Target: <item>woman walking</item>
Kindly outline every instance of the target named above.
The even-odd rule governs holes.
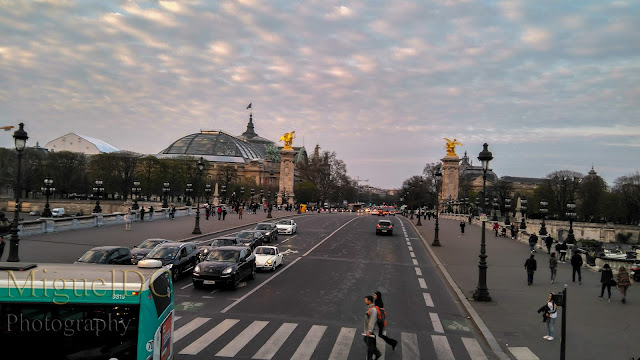
[[[626,303],[626,293],[629,286],[631,286],[631,282],[629,274],[624,266],[620,266],[617,276],[617,287],[619,288],[622,298],[622,304]]]
[[[604,264],[603,269],[602,267],[601,281],[600,279],[601,285],[601,291],[599,296],[597,297],[601,300],[603,300],[603,297],[605,288],[607,289],[608,295],[608,300],[610,303],[611,293],[611,289],[613,278],[613,274],[609,264]]]
[[[558,261],[556,257],[556,252],[552,253],[549,261],[549,265],[551,274],[551,283],[552,285],[555,281],[557,269]]]
[[[397,345],[398,341],[387,336],[383,334],[384,327],[386,322],[386,312],[384,309],[384,304],[382,300],[381,291],[376,291],[373,296],[374,298],[374,304],[380,309],[381,313],[385,314],[383,318],[376,323],[379,329],[379,337],[392,347],[393,351]]]

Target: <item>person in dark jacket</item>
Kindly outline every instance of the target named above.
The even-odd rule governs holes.
[[[465,226],[465,222],[463,221],[461,221],[459,225],[461,230],[461,233],[464,234]]]
[[[377,322],[377,324],[379,331],[378,337],[384,340],[387,344],[391,345],[392,349],[394,350],[398,343],[398,341],[387,336],[382,333],[385,327],[386,319]],[[384,308],[384,304],[382,300],[381,291],[376,291],[373,296],[374,298],[374,305],[378,307],[382,313],[384,312],[386,318],[386,312]]]
[[[613,277],[613,274],[609,264],[604,264],[604,265],[601,271],[601,280],[600,278],[601,285],[601,289],[600,296],[597,297],[601,300],[603,300],[603,297],[605,288],[607,289],[608,295],[608,300],[610,303],[611,293],[611,289]]]
[[[582,256],[576,251],[575,250],[570,260],[572,267],[572,282],[575,282],[576,274],[577,273],[578,275],[578,280],[580,285],[581,283],[581,268],[583,264]]]
[[[545,239],[545,245],[547,249],[549,254],[551,254],[551,252],[550,251],[553,243],[553,239],[551,235],[548,235]]]
[[[556,245],[556,251],[560,254],[559,261],[563,263],[567,262],[566,261],[566,256],[568,248],[566,242],[561,242]]]
[[[538,240],[538,238],[535,233],[532,233],[529,238],[528,241],[531,253],[535,252],[535,245],[537,244]]]
[[[526,268],[527,274],[527,279],[528,285],[532,285],[534,273],[537,269],[537,263],[535,259],[535,255],[531,254],[529,259],[527,259],[524,265],[525,270]]]
[[[0,259],[1,259],[3,254],[5,245],[4,240],[2,235],[0,235]]]
[[[549,264],[551,276],[551,283],[552,285],[555,281],[557,271],[557,267],[558,261],[556,257],[556,252],[552,253],[550,259]]]

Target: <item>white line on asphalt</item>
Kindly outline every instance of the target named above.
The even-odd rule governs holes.
[[[306,360],[310,359],[313,353],[324,333],[327,327],[318,325],[313,325],[291,358],[291,360]]]
[[[488,359],[484,353],[476,338],[461,338],[466,349],[471,359],[484,360]]]
[[[421,276],[422,276],[422,272],[420,268],[416,267],[415,269],[414,267],[416,274],[416,275]]]
[[[352,219],[337,229],[329,235],[319,243],[317,244],[304,254],[302,256],[295,259],[278,272],[269,277],[269,278],[257,286],[225,308],[220,313],[225,313],[242,301],[268,283],[283,273],[292,266],[303,257],[308,255],[312,251],[337,232],[353,221],[360,218],[357,217]]]
[[[216,297],[208,296],[202,296],[202,298],[210,299],[214,299]]]
[[[419,283],[421,288],[423,289],[427,289],[427,286],[425,281],[424,278],[418,278]]]
[[[429,313],[430,318],[435,331],[440,333],[444,333],[444,330],[437,313]]]
[[[455,360],[450,346],[446,336],[440,335],[432,335],[432,340],[438,360]]]
[[[409,250],[409,251],[413,251],[413,247],[412,246],[408,246]]]
[[[340,332],[329,357],[329,360],[338,360],[347,359],[356,332],[356,328],[341,328]]]
[[[173,341],[176,342],[197,328],[209,321],[209,318],[205,318],[197,317],[188,323],[174,331],[173,337]]]
[[[192,284],[194,283],[190,283],[180,288],[182,290],[187,288],[194,285]]]
[[[411,257],[414,258],[416,257],[414,252],[411,251],[410,254]]]
[[[405,360],[416,359],[420,359],[420,355],[417,338],[417,335],[413,333],[408,333],[402,332],[401,335],[402,355],[402,359]]]
[[[211,295],[212,294],[216,293],[220,291],[219,289],[214,289],[211,291]]]
[[[236,356],[238,352],[266,326],[270,322],[266,321],[254,321],[237,336],[230,342],[221,350],[215,356],[228,357],[232,357]]]
[[[431,295],[428,293],[423,293],[423,298],[424,296],[425,303],[427,307],[434,307],[434,304]]]
[[[183,297],[190,297],[191,295],[180,294],[176,294],[176,296]]]
[[[283,323],[280,327],[270,338],[258,351],[251,359],[269,360],[273,357],[280,348],[291,334],[297,326],[299,324],[293,323]]]
[[[517,360],[539,360],[539,359],[529,348],[525,347],[508,347],[509,351],[514,355]]]
[[[176,321],[180,319],[181,318],[183,317],[181,316],[174,316],[174,321]]]
[[[196,355],[205,348],[222,335],[237,323],[240,321],[236,319],[226,319],[199,338],[193,342],[188,346],[178,353],[181,354]]]
[[[416,259],[412,259],[413,265],[418,265],[418,261]]]

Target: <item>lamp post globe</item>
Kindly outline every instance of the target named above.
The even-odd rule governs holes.
[[[138,201],[139,195],[141,191],[140,185],[140,181],[136,180],[134,180],[132,190],[132,197],[135,196],[134,203],[132,206],[132,210],[136,210],[139,208]]]
[[[479,273],[478,285],[473,295],[473,300],[486,302],[491,301],[486,282],[487,267],[486,258],[487,258],[486,251],[485,233],[486,223],[485,219],[483,217],[482,225],[480,254],[479,256],[480,260],[478,265]],[[481,160],[483,171],[483,194],[486,194],[486,179],[490,161],[493,159],[492,153],[488,149],[488,143],[483,143],[483,150],[479,153],[478,160]],[[486,209],[487,198],[485,196],[485,203],[482,209]]]
[[[93,213],[101,213],[102,211],[101,207],[100,206],[100,200],[104,192],[103,182],[101,179],[97,179],[96,181],[95,179],[95,187],[93,187],[94,196],[96,197],[96,204],[93,210]]]
[[[22,153],[26,146],[26,142],[28,138],[28,134],[24,129],[24,123],[19,123],[19,129],[14,132],[13,136],[18,158],[18,163],[16,180],[15,203],[14,218],[11,227],[10,233],[11,233],[8,259],[7,257],[7,262],[19,262],[19,242],[20,240],[18,234],[20,204],[21,182],[21,165]]]
[[[542,215],[542,222],[541,227],[539,231],[539,235],[543,236],[548,234],[546,228],[545,219],[546,215],[548,212],[548,202],[544,199],[540,201],[540,212]]]
[[[570,200],[567,204],[567,210],[566,214],[569,219],[570,225],[570,227],[566,240],[568,244],[574,244],[575,242],[575,238],[573,229],[572,224],[576,217],[576,213],[575,211],[576,207],[576,203],[572,200]]]
[[[193,190],[193,185],[192,183],[188,183],[187,182],[185,191],[186,197],[186,206],[189,207],[192,205],[191,200],[191,194]]]
[[[166,180],[163,184],[163,190],[162,188],[163,194],[163,201],[162,208],[167,208],[169,207],[168,202],[168,195],[170,191],[170,187],[169,189],[170,183],[167,181]]]
[[[525,219],[527,211],[527,201],[526,197],[521,197],[521,207],[520,209],[522,216],[520,227],[520,229],[526,229],[526,224]]]
[[[41,214],[41,217],[52,217],[52,214],[50,209],[49,198],[55,191],[55,189],[52,185],[54,180],[50,177],[46,177],[44,180],[44,185],[41,189],[46,199],[45,207]]]
[[[436,202],[436,213],[434,214],[435,218],[434,241],[432,242],[432,246],[437,246],[437,247],[441,246],[439,239],[439,217],[440,209],[439,211],[440,206],[439,202],[440,196],[439,186],[440,186],[442,175],[442,173],[438,167],[434,175],[435,182]]]

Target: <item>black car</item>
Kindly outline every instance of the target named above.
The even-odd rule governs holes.
[[[196,244],[192,242],[168,242],[156,246],[144,259],[151,259],[160,260],[163,266],[169,265],[172,273],[172,277],[173,281],[177,281],[181,274],[191,271],[196,266],[199,261],[199,253]]]
[[[254,229],[254,230],[259,231],[261,232],[264,238],[262,239],[266,242],[268,242],[277,241],[278,233],[277,227],[275,223],[258,223]]]
[[[199,249],[199,261],[203,261],[207,256],[209,252],[218,247],[225,246],[234,246],[240,244],[238,240],[234,237],[224,236],[226,237],[221,237],[213,239],[208,245],[201,246],[197,249]]]
[[[246,231],[241,231],[236,234],[236,238],[240,245],[248,246],[253,250],[258,246],[264,245],[263,244],[264,237],[261,231],[253,230],[244,230]]]
[[[205,260],[197,265],[194,270],[192,280],[195,288],[199,288],[205,285],[227,285],[236,290],[239,285],[245,278],[254,279],[256,272],[255,256],[250,248],[245,246],[223,246],[215,249],[211,251]]]
[[[141,260],[158,245],[167,242],[171,242],[171,240],[163,239],[147,239],[140,244],[131,249],[131,259],[133,264],[137,264]]]
[[[387,220],[379,220],[376,226],[376,235],[381,234],[387,234],[392,235],[393,233],[393,226],[391,221]]]
[[[118,246],[102,246],[100,247],[96,247],[89,250],[76,261],[75,264],[81,263],[104,264],[132,265],[130,250],[126,247]]]

